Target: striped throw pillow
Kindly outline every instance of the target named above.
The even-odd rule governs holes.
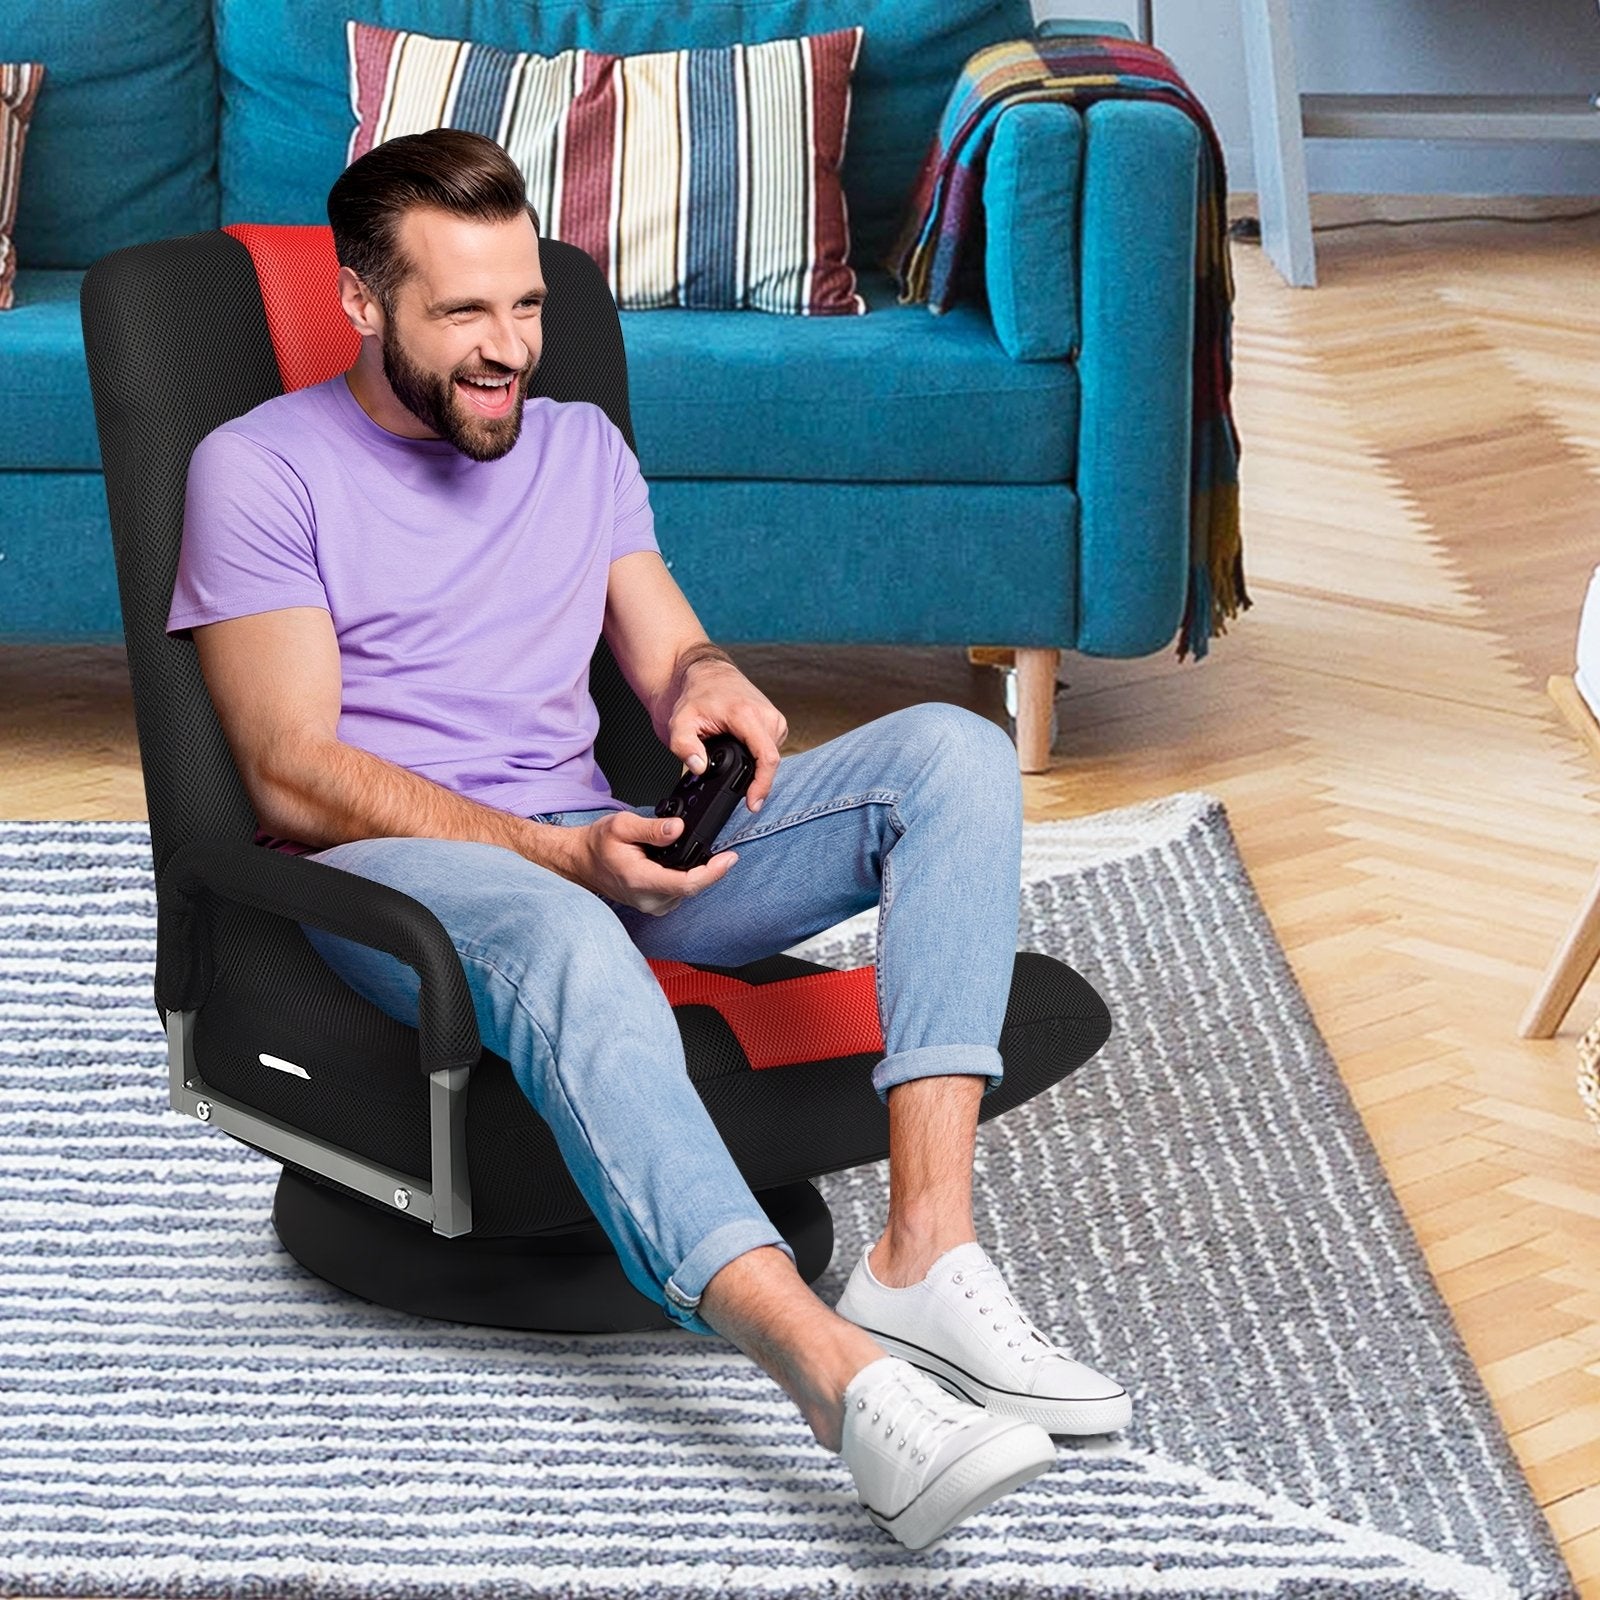
[[[20,191],[22,155],[31,118],[44,75],[44,66],[34,63],[12,64],[0,63],[0,311],[14,306],[15,251],[13,237]]]
[[[550,57],[351,22],[347,24],[352,105],[357,119],[347,158],[351,162],[386,139],[443,126],[482,133],[505,147],[522,171],[544,235],[579,246],[601,266],[619,309],[748,309],[803,315],[866,314],[848,258],[848,214],[839,172],[846,142],[851,80],[864,30],[860,27],[767,43],[618,56],[575,48]]]

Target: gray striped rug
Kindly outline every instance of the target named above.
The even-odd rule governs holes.
[[[776,1385],[725,1342],[680,1334],[545,1337],[424,1321],[359,1303],[306,1274],[279,1249],[268,1218],[275,1164],[165,1107],[164,1045],[153,1003],[154,901],[144,824],[0,823],[0,1593],[10,1596],[625,1597],[1021,1596],[1568,1597],[1568,1577],[1243,869],[1218,801],[1185,795],[1103,816],[1027,827],[1019,945],[1066,958],[1108,997],[1116,1032],[1087,1069],[979,1132],[975,1199],[980,1235],[1042,1326],[1131,1388],[1135,1420],[1124,1437],[1062,1444],[1058,1468],[913,1554],[864,1519],[842,1461],[822,1450]],[[818,1290],[830,1302],[885,1211],[885,1166],[822,1178],[839,1243]],[[873,960],[873,911],[796,950],[840,966]]]

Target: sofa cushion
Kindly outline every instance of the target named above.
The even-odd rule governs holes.
[[[517,160],[544,236],[575,244],[599,264],[619,308],[755,309],[779,314],[856,315],[865,312],[849,265],[846,215],[838,171],[846,135],[851,73],[860,47],[861,28],[749,46],[618,55],[568,51],[550,57],[351,22],[348,40],[357,125],[349,151],[352,162],[389,139],[444,127],[475,132],[500,143]]]
[[[767,41],[858,26],[866,30],[852,88],[848,141],[842,171],[852,238],[851,260],[858,268],[876,264],[893,239],[900,212],[951,87],[968,55],[999,40],[1029,36],[1033,27],[1030,0],[729,0],[712,6],[697,0],[490,0],[216,0],[223,100],[221,167],[223,221],[323,223],[327,191],[344,166],[352,123],[344,25],[351,19],[551,55],[576,47],[622,54]]]
[[[622,314],[631,410],[641,468],[647,478],[706,478],[999,484],[1069,482],[1075,473],[1078,396],[1076,368],[1068,363],[1014,363],[1001,348],[982,304],[960,304],[937,318],[924,306],[901,306],[888,274],[874,270],[859,277],[870,314],[854,319],[773,318],[674,309]]]
[[[123,644],[124,638],[104,479],[100,471],[69,472],[47,470],[6,472],[1,479],[4,513],[0,528],[0,633],[7,644]]]
[[[39,100],[24,165],[16,243],[20,262],[31,268],[83,268],[115,248],[217,226],[219,193],[216,180],[217,88],[209,0],[142,0],[132,5],[111,5],[102,0],[4,0],[0,47],[8,58],[42,62],[47,70],[46,87]]]
[[[1072,481],[1076,468],[1078,378],[1071,363],[1018,363],[1004,354],[982,305],[963,304],[936,318],[924,306],[900,306],[888,275],[871,271],[859,280],[871,314],[858,318],[776,318],[683,309],[622,313],[632,416],[641,467],[647,478],[811,479],[864,482],[1051,483]],[[21,270],[17,279],[17,305],[0,327],[0,468],[98,468],[98,439],[84,359],[78,297],[82,273]]]
[[[1072,646],[1079,628],[1079,506],[1067,485],[905,484],[757,481],[686,482],[662,478],[651,487],[659,544],[676,580],[718,640],[755,643],[970,644],[993,640],[1023,646]],[[1126,608],[1135,618],[1154,609],[1136,595]]]
[[[0,63],[0,309],[8,309],[12,303],[12,284],[18,264],[12,237],[15,222],[26,139],[45,71],[40,63]]]
[[[16,274],[14,307],[0,318],[0,468],[97,469],[101,461],[85,359],[79,305],[82,271],[23,269]]]

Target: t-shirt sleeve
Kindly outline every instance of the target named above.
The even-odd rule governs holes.
[[[640,471],[636,456],[621,433],[608,419],[607,430],[613,452],[613,514],[611,560],[640,551],[659,551],[647,484]]]
[[[182,545],[166,631],[174,635],[194,626],[291,606],[316,606],[332,610],[316,564],[313,509],[303,482],[277,454],[237,431],[222,429],[209,434],[193,452],[187,478]]]

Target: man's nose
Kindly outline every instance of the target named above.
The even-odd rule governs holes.
[[[488,331],[480,346],[480,354],[485,361],[518,372],[527,365],[531,354],[531,347],[512,319],[497,320]]]

